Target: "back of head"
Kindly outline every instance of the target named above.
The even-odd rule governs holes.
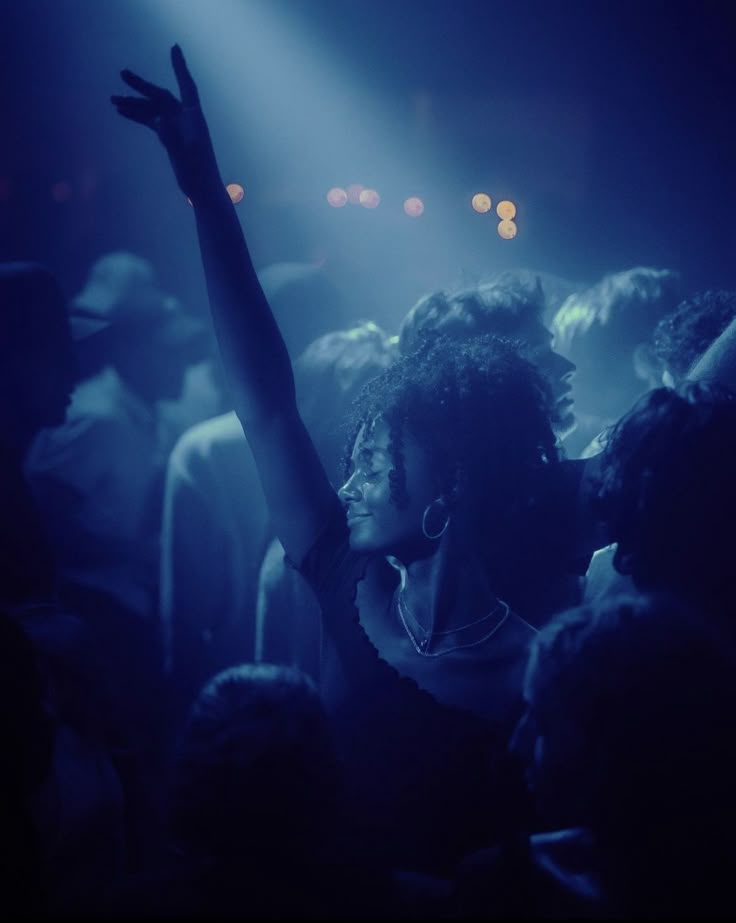
[[[352,328],[328,333],[312,342],[293,364],[300,411],[322,460],[334,483],[338,482],[341,474],[342,452],[346,436],[344,424],[350,406],[366,383],[389,367],[396,357],[396,344],[374,322],[366,322]]]
[[[617,419],[650,384],[646,352],[655,327],[659,320],[677,304],[680,284],[677,274],[669,270],[639,267],[607,275],[596,285],[582,292],[570,296],[562,305],[553,321],[553,332],[557,349],[577,365],[576,386],[576,400],[581,413]]]
[[[667,373],[674,384],[681,382],[698,359],[726,328],[736,315],[736,291],[720,291],[702,292],[681,302],[675,310],[660,320],[653,334],[652,350],[663,371]]]
[[[462,339],[485,334],[512,339],[524,339],[531,324],[542,324],[544,297],[540,283],[532,288],[516,280],[509,280],[503,283],[489,283],[450,294],[440,291],[425,296],[416,303],[403,320],[399,336],[399,346],[402,354],[407,355],[416,350],[423,341],[441,337],[452,339]]]
[[[687,914],[714,901],[714,888],[723,896],[730,882],[722,877],[735,858],[731,841],[736,805],[731,785],[735,766],[732,729],[736,713],[736,673],[733,647],[694,612],[667,597],[609,599],[563,615],[540,632],[533,645],[525,686],[532,719],[539,734],[533,776],[540,806],[559,826],[588,826],[598,843],[604,878],[615,899],[634,913],[659,916],[677,909]]]
[[[76,378],[76,368],[64,297],[53,275],[44,267],[35,263],[0,263],[0,414],[4,423],[4,437],[8,438],[7,429],[21,424],[32,433],[43,426],[57,425],[63,421],[70,392]]]
[[[732,595],[732,574],[736,545],[731,530],[723,526],[736,520],[736,481],[733,476],[733,460],[736,456],[736,396],[720,387],[703,383],[689,383],[676,390],[663,388],[650,392],[613,428],[602,459],[599,498],[610,536],[618,545],[615,561],[617,569],[632,576],[637,586],[646,589],[664,589],[682,594],[699,605],[717,611]]]
[[[327,827],[337,786],[336,762],[329,726],[315,687],[305,675],[292,668],[264,664],[236,666],[219,674],[204,687],[194,705],[177,754],[172,811],[173,832],[181,845],[196,856],[232,857],[249,853],[255,845],[263,856],[307,849],[323,823]]]

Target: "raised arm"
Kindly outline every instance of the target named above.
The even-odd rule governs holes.
[[[736,319],[734,319],[698,360],[687,376],[689,380],[709,380],[718,382],[722,385],[736,390]]]
[[[180,188],[193,204],[215,332],[237,412],[256,461],[276,533],[290,556],[300,562],[332,513],[337,500],[297,410],[292,370],[287,350],[257,278],[236,212],[222,181],[196,87],[178,46],[174,46],[170,55],[182,99],[124,69],[122,78],[139,96],[112,96],[112,101],[120,114],[155,131],[168,153]]]

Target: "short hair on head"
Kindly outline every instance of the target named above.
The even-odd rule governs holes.
[[[399,336],[399,347],[402,354],[409,354],[417,348],[422,340],[443,336],[447,338],[458,339],[485,334],[512,339],[523,339],[524,333],[530,323],[536,322],[541,324],[544,305],[544,294],[539,283],[534,289],[516,280],[509,280],[502,284],[491,282],[449,293],[441,291],[428,294],[418,301],[408,313],[402,323]]]
[[[648,342],[656,323],[676,302],[679,289],[679,275],[671,270],[637,267],[632,269],[606,275],[600,282],[584,291],[569,296],[560,308],[553,321],[553,331],[557,347],[564,355],[569,355],[576,361],[577,349],[596,353],[602,349],[612,349],[617,352],[628,352],[641,342]]]
[[[402,446],[405,435],[409,433],[424,451],[438,489],[457,524],[458,536],[488,561],[499,578],[505,569],[509,577],[514,569],[513,556],[522,543],[522,532],[529,530],[535,502],[558,455],[550,421],[553,407],[549,386],[534,366],[521,357],[511,343],[486,334],[462,341],[440,337],[422,343],[416,352],[402,357],[363,389],[353,408],[352,434],[346,452],[345,473],[349,472],[351,450],[361,426],[370,426],[379,416],[386,420],[390,430],[390,452],[392,457],[391,498],[399,507],[407,502],[410,485],[406,485]]]
[[[731,470],[736,453],[736,394],[712,383],[688,382],[676,389],[658,388],[644,396],[610,431],[602,460],[598,503],[612,538],[618,545],[614,563],[621,572],[631,574],[637,586],[646,589],[673,589],[699,601],[701,605],[716,605],[725,592],[729,595],[736,542],[722,525],[736,521],[736,481]]]
[[[685,299],[672,312],[661,319],[655,329],[652,340],[654,355],[677,383],[684,378],[695,363],[705,351],[726,328],[736,315],[736,291],[709,290]]]
[[[326,821],[338,787],[337,760],[327,717],[313,681],[296,668],[267,664],[245,664],[222,671],[204,686],[192,710],[177,753],[173,801],[173,829],[179,840],[195,850],[214,854],[252,848],[253,836],[265,848],[314,835],[319,821]]]

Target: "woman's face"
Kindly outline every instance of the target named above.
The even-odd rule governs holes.
[[[351,546],[354,550],[375,551],[395,555],[403,560],[426,545],[427,541],[422,534],[422,517],[427,505],[439,497],[430,475],[425,453],[407,432],[403,433],[402,444],[406,485],[409,501],[406,507],[400,509],[391,498],[390,473],[393,469],[393,460],[389,449],[390,429],[385,420],[379,416],[371,426],[362,426],[356,439],[351,456],[351,470],[349,478],[339,491],[340,498],[345,506]]]

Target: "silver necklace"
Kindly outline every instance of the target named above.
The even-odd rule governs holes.
[[[425,657],[438,657],[456,650],[478,646],[485,642],[500,628],[510,615],[510,606],[504,601],[499,599],[497,604],[489,613],[477,620],[457,628],[438,632],[430,632],[418,641],[407,621],[407,616],[421,628],[418,622],[409,609],[403,599],[403,594],[400,590],[397,596],[397,608],[401,622],[417,653]],[[449,636],[489,620],[497,613],[499,609],[504,609],[503,614],[490,631],[479,639],[463,644],[457,644],[438,651],[431,652],[427,649],[435,637]]]

